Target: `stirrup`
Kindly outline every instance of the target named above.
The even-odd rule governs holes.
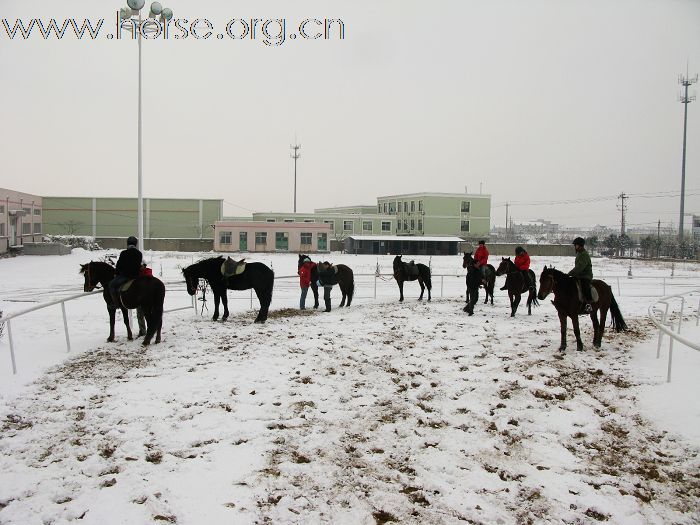
[[[586,303],[586,304],[584,307],[584,312],[587,313],[592,313],[593,311],[593,309],[590,303]]]

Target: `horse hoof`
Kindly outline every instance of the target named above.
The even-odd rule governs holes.
[[[129,341],[132,341],[133,340],[133,336],[129,335],[128,338]]]
[[[112,337],[111,337],[107,339],[107,342],[114,342],[114,338]]]
[[[577,344],[577,351],[584,351],[584,349],[583,345],[578,346]]]
[[[213,316],[212,319],[212,321],[216,321],[218,320],[218,316]]]
[[[140,330],[137,335],[137,337],[142,337],[146,335],[146,332],[142,330]]]
[[[564,351],[565,353],[566,347],[567,346],[560,346],[558,349],[558,351],[563,353]]]
[[[142,346],[147,347],[145,346],[149,346],[150,342],[150,341],[145,340],[142,342]]]

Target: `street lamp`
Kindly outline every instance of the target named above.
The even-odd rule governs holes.
[[[132,24],[137,23],[136,30],[138,34],[138,132],[137,136],[138,144],[138,205],[137,216],[139,248],[144,251],[144,223],[142,177],[142,55],[141,50],[142,34],[154,34],[159,32],[161,28],[155,27],[147,21],[142,23],[141,11],[145,4],[145,0],[127,0],[127,6],[120,9],[120,19],[122,25],[128,21]],[[159,2],[153,2],[150,7],[149,14],[149,19],[155,19],[159,17],[160,23],[167,24],[174,14],[170,8],[163,8]]]

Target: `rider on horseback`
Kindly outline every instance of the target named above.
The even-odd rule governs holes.
[[[581,285],[581,289],[586,302],[583,310],[587,313],[591,313],[592,309],[591,302],[592,302],[591,287],[593,276],[591,259],[584,247],[585,241],[582,237],[577,237],[572,243],[574,246],[576,253],[575,265],[573,269],[568,272],[568,274],[578,278]]]
[[[485,245],[485,241],[481,239],[478,243],[479,246],[473,255],[474,263],[474,267],[480,270],[483,279],[487,279],[488,262],[489,252]]]
[[[116,265],[116,274],[113,280],[109,284],[110,292],[116,305],[122,304],[119,298],[119,288],[125,283],[130,280],[138,278],[140,274],[143,257],[141,252],[137,248],[138,241],[135,237],[131,236],[127,240],[127,249],[121,252]]]
[[[514,258],[513,263],[519,271],[520,270],[525,281],[529,284],[528,289],[535,292],[534,274],[530,272],[530,258],[525,249],[518,245],[515,250],[516,257]],[[504,285],[500,290],[507,290],[507,285]]]

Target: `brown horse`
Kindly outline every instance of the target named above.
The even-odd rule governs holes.
[[[133,339],[132,333],[129,322],[127,309],[141,308],[147,325],[143,346],[149,345],[153,336],[156,336],[155,343],[159,343],[161,339],[161,333],[165,288],[161,280],[151,276],[146,276],[135,279],[127,290],[120,293],[121,305],[116,305],[109,289],[109,283],[115,276],[116,271],[114,267],[104,262],[92,261],[81,266],[80,273],[84,275],[84,292],[91,292],[99,283],[103,289],[103,298],[107,306],[110,320],[110,334],[107,341],[114,342],[115,316],[117,306],[121,309],[129,340]]]
[[[319,278],[319,271],[324,270],[331,266],[336,268],[337,283],[340,289],[342,296],[341,302],[338,307],[350,306],[354,295],[354,275],[351,268],[343,264],[333,265],[327,261],[323,262],[319,262],[313,269],[311,273],[311,284],[315,299],[316,305],[313,307],[316,308],[318,300],[317,299],[318,291],[317,282]]]
[[[396,255],[393,261],[393,275],[399,287],[400,293],[400,303],[404,300],[403,287],[404,281],[409,281],[418,280],[421,289],[421,293],[418,300],[422,300],[426,287],[428,291],[428,301],[431,301],[431,288],[432,288],[430,267],[420,263],[414,264],[406,263],[401,260],[402,255]]]
[[[535,288],[530,289],[530,286],[521,270],[516,267],[512,260],[509,258],[503,258],[496,271],[496,275],[499,276],[506,274],[506,279],[505,286],[507,290],[511,307],[511,317],[514,317],[521,299],[521,294],[530,291],[527,300],[528,315],[531,315],[531,305],[538,306],[536,292]],[[535,273],[531,270],[527,270],[531,277],[533,284],[535,279]]]
[[[585,313],[584,308],[585,304],[580,300],[576,283],[577,279],[557,270],[553,267],[547,268],[546,265],[540,277],[540,289],[537,297],[543,301],[550,292],[554,294],[553,303],[559,316],[561,331],[561,343],[559,350],[563,352],[566,348],[566,339],[567,317],[571,318],[577,345],[577,350],[582,351],[584,346],[580,336],[578,316]],[[627,326],[617,304],[610,286],[602,281],[593,279],[592,286],[598,292],[598,301],[591,303],[593,309],[590,315],[594,330],[593,346],[600,349],[605,326],[607,313],[610,309],[613,330],[618,331],[626,331]],[[597,314],[600,309],[600,322]]]

